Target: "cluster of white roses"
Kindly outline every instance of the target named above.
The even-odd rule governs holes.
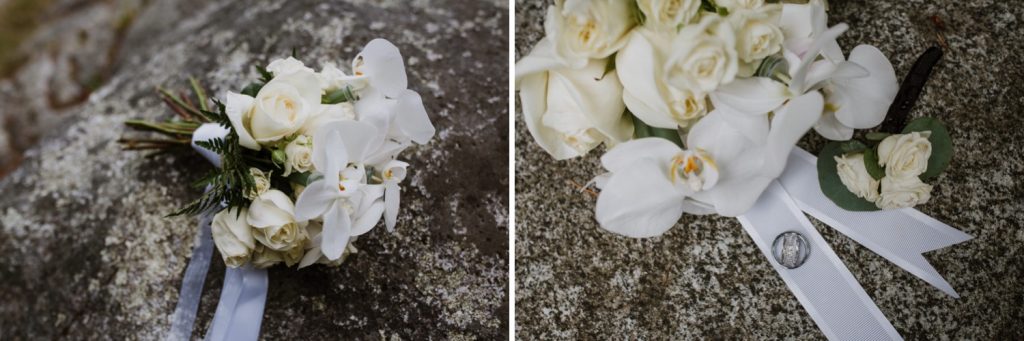
[[[383,216],[388,231],[393,230],[398,215],[400,183],[405,178],[407,163],[396,160],[397,155],[413,143],[425,144],[435,133],[419,94],[408,89],[404,61],[397,47],[385,40],[377,39],[368,43],[352,62],[351,76],[331,64],[316,72],[293,58],[272,61],[266,69],[273,76],[253,96],[231,92],[226,95],[225,110],[240,145],[250,150],[270,154],[273,165],[263,169],[254,167],[249,170],[255,185],[245,196],[252,201],[249,206],[220,211],[213,219],[211,227],[214,241],[228,266],[236,267],[249,263],[257,267],[266,267],[282,262],[289,266],[297,264],[300,268],[316,263],[337,265],[354,249],[349,242],[374,228]],[[326,100],[324,96],[340,89],[353,96],[340,103]]]
[[[527,127],[539,145],[557,159],[577,158],[603,142],[612,149],[600,159],[609,172],[594,179],[602,190],[596,205],[596,218],[603,228],[631,237],[658,236],[676,223],[683,213],[737,216],[748,210],[772,180],[781,175],[792,147],[811,128],[830,140],[850,140],[854,130],[879,126],[899,88],[892,65],[877,48],[860,44],[846,57],[835,39],[848,28],[844,23],[828,27],[824,1],[814,0],[804,4],[769,4],[762,0],[556,0],[545,16],[545,37],[516,64],[515,75]],[[659,130],[678,138],[646,137],[641,131]]]
[[[882,209],[892,209],[910,207],[929,201],[932,186],[923,182],[919,177],[927,170],[929,157],[932,153],[932,146],[928,139],[931,132],[926,131],[886,136],[877,147],[878,161],[879,166],[884,168],[884,176],[879,180],[871,176],[866,167],[864,153],[850,153],[835,157],[839,178],[849,191],[857,196],[875,204]]]

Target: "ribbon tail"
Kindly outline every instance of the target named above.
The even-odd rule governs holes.
[[[741,224],[827,338],[834,340],[903,340],[899,334],[838,257],[778,182],[773,181],[750,210],[738,218]],[[777,235],[794,230],[804,236],[811,246],[807,261],[795,269],[789,269],[779,264],[772,255],[772,245]]]
[[[213,245],[210,225],[213,215],[207,212],[200,219],[200,243],[194,248],[192,256],[187,266],[182,282],[182,286],[179,293],[179,299],[171,319],[171,327],[164,340],[186,340],[191,337],[204,283],[212,257]]]
[[[863,212],[848,211],[837,206],[821,192],[817,179],[816,157],[797,147],[790,155],[787,168],[778,180],[801,210],[816,218],[905,270],[955,298],[960,297],[953,288],[931,265],[923,256],[922,253],[957,244],[972,239],[969,235],[911,208]]]
[[[212,322],[205,339],[211,341],[222,341],[226,340],[239,341],[254,341],[258,339],[268,288],[268,276],[265,269],[256,269],[248,265],[240,268],[227,268],[219,302]]]

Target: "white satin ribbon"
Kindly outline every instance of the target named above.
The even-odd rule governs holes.
[[[205,340],[216,341],[230,340],[235,341],[254,341],[258,339],[268,288],[268,277],[266,269],[256,269],[248,265],[240,268],[227,268],[218,306]],[[194,248],[193,255],[186,270],[178,302],[172,318],[172,326],[164,340],[187,340],[191,335],[204,281],[212,254],[213,243],[210,231],[210,215],[204,214],[200,224],[200,244]],[[208,123],[202,125],[193,132],[192,147],[216,167],[221,165],[219,154],[197,145],[195,141],[204,141],[227,136],[228,130],[218,124]]]
[[[901,340],[901,337],[802,212],[806,212],[890,261],[953,297],[958,297],[955,291],[923,257],[921,253],[969,240],[970,236],[911,208],[868,212],[847,211],[837,206],[822,194],[818,181],[816,158],[798,147],[791,152],[785,172],[768,187],[752,208],[738,219],[781,277],[825,335],[831,340]],[[780,233],[794,231],[803,235],[812,247],[806,262],[798,268],[788,269],[779,264],[772,255],[772,243]]]

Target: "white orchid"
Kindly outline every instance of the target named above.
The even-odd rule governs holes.
[[[385,188],[384,195],[384,214],[385,226],[389,232],[393,232],[397,219],[400,202],[400,188],[399,184],[405,179],[407,171],[408,164],[404,162],[396,160],[391,160],[378,167],[381,173],[381,178]]]
[[[874,47],[862,45],[855,48],[847,61],[839,49],[835,39],[849,27],[845,23],[824,29],[824,9],[817,5],[787,5],[783,9],[783,30],[789,36],[783,54],[788,65],[788,85],[766,77],[754,77],[739,79],[711,94],[712,102],[736,128],[750,134],[765,132],[764,126],[768,124],[766,114],[788,105],[793,99],[820,91],[824,93],[826,104],[820,110],[814,128],[818,133],[827,138],[837,140],[849,139],[854,129],[870,128],[882,122],[889,105],[895,97],[898,88],[894,70],[884,55]]]
[[[720,111],[714,111],[697,123],[688,134],[685,151],[667,140],[659,138],[637,139],[617,146],[602,157],[602,164],[610,173],[609,177],[600,181],[601,190],[596,207],[596,217],[602,227],[616,233],[632,237],[648,237],[660,235],[673,226],[683,213],[700,214],[715,213],[726,216],[739,216],[749,209],[771,181],[781,174],[789,153],[801,136],[810,129],[824,101],[819,93],[812,93],[793,99],[791,104],[778,111],[772,122],[772,128],[761,134],[764,138],[754,139],[731,125]]]
[[[365,160],[370,155],[372,143],[377,140],[377,129],[370,124],[354,121],[340,121],[328,123],[314,134],[313,153],[313,161],[315,169],[322,174],[322,179],[310,183],[300,194],[296,203],[295,214],[297,220],[308,220],[323,216],[323,227],[320,248],[327,258],[334,260],[341,256],[350,238],[368,232],[380,219],[384,211],[384,204],[381,199],[385,193],[381,184],[368,184]]]

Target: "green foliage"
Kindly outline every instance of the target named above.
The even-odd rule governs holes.
[[[255,68],[261,76],[260,81],[261,82],[265,84],[270,82],[273,78],[273,74],[266,69],[265,67],[259,66],[257,65]]]
[[[884,168],[880,165],[877,152],[875,148],[869,148],[864,150],[863,156],[866,170],[871,177],[876,180],[881,180],[885,176],[885,172]]]
[[[250,96],[251,97],[255,97],[259,92],[265,84],[257,82],[253,82],[244,87],[242,91],[241,90],[241,94]]]
[[[953,152],[952,142],[947,129],[944,123],[938,119],[927,117],[923,117],[914,120],[905,126],[902,132],[905,134],[917,131],[917,132],[930,131],[931,133],[928,139],[932,146],[932,153],[928,160],[928,165],[926,171],[919,176],[924,182],[938,177],[948,166],[951,161]]]
[[[681,148],[685,148],[678,131],[674,129],[658,128],[649,126],[640,119],[627,110],[626,113],[631,117],[634,124],[634,134],[635,138],[654,137],[658,137],[666,139],[676,144]]]
[[[849,154],[850,153],[858,153],[863,151],[868,148],[865,144],[857,140],[848,140],[850,141],[839,142],[839,146],[843,153]]]
[[[879,208],[873,203],[857,196],[848,190],[839,178],[835,157],[845,153],[840,142],[829,142],[819,154],[817,161],[817,165],[819,185],[823,193],[827,197],[837,205],[844,209],[851,211],[875,211]]]
[[[762,60],[754,74],[755,76],[762,77],[775,78],[776,71],[783,70],[781,69],[787,67],[785,60],[779,55],[774,55],[766,57]]]
[[[883,132],[870,132],[865,135],[866,139],[870,141],[881,141],[883,140],[887,137],[891,135],[891,134]]]
[[[209,188],[202,196],[181,209],[171,214],[171,216],[182,215],[193,215],[215,208],[223,203],[229,209],[239,207],[247,207],[251,201],[243,196],[254,187],[254,180],[249,172],[250,166],[247,161],[245,149],[239,145],[237,132],[233,129],[225,112],[224,105],[220,102],[215,100],[217,112],[202,111],[203,115],[229,129],[227,136],[204,141],[195,141],[196,145],[210,150],[220,155],[222,164],[220,168],[215,169],[194,183],[195,188]]]
[[[328,91],[323,95],[321,100],[323,104],[336,104],[340,103],[353,101],[358,100],[356,96],[352,91],[351,86],[347,86],[340,89],[335,89]]]

